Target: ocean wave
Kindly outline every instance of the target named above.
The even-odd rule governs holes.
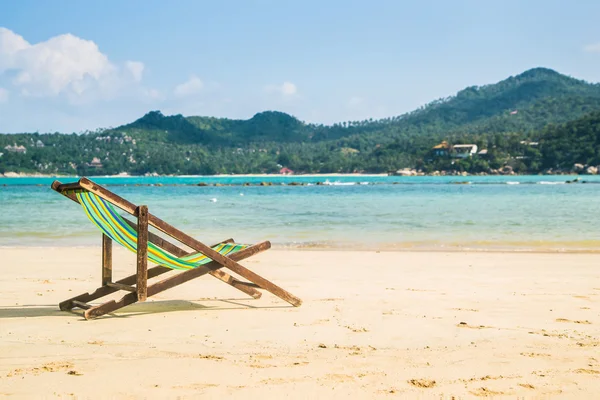
[[[341,182],[339,181],[331,182],[328,180],[327,180],[322,183],[323,185],[332,186],[350,186],[355,185],[358,183],[356,182]]]

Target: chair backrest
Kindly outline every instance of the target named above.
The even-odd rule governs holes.
[[[137,251],[137,231],[125,221],[109,202],[98,196],[86,190],[75,190],[74,192],[87,217],[107,236],[124,247],[133,252]],[[205,264],[213,260],[200,253],[197,253],[181,257],[177,257],[152,243],[148,241],[148,259],[157,264],[173,269],[183,270],[188,269],[192,269],[200,265]],[[222,243],[213,247],[213,249],[224,255],[236,252],[249,246],[248,245],[231,243]]]

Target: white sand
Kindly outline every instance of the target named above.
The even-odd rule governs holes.
[[[77,314],[58,311],[57,302],[97,287],[100,280],[100,248],[0,248],[0,394],[21,398],[56,397],[177,398],[310,398],[314,399],[412,397],[439,398],[467,398],[475,396],[589,398],[600,398],[600,255],[584,254],[421,253],[398,252],[268,251],[242,263],[302,298],[305,304],[296,309],[267,293],[257,301],[207,275],[112,315],[86,322]],[[134,255],[116,248],[115,276],[134,272]]]

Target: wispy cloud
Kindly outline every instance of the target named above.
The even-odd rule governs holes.
[[[193,74],[187,81],[183,83],[176,86],[174,90],[174,94],[179,97],[185,97],[199,93],[203,89],[204,85],[203,81]]]
[[[284,96],[288,97],[297,94],[297,87],[294,83],[286,81],[282,84],[278,85],[273,85],[273,84],[265,86],[265,91],[269,93],[278,93]]]
[[[125,65],[131,74],[134,80],[134,81],[139,82],[142,80],[142,76],[145,68],[145,66],[142,62],[132,61],[126,61]]]
[[[583,47],[583,49],[585,52],[592,53],[600,53],[600,42],[597,43],[589,44]]]

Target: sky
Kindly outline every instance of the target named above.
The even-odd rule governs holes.
[[[263,110],[285,111],[306,122],[329,124],[343,121],[381,118],[403,114],[441,97],[447,97],[468,86],[494,83],[534,67],[546,67],[589,82],[600,82],[600,1],[512,0],[423,0],[419,1],[385,0],[221,0],[217,1],[191,0],[164,1],[150,0],[62,0],[58,2],[23,0],[0,2],[0,132],[78,132],[127,124],[154,109],[165,113],[246,119]]]

